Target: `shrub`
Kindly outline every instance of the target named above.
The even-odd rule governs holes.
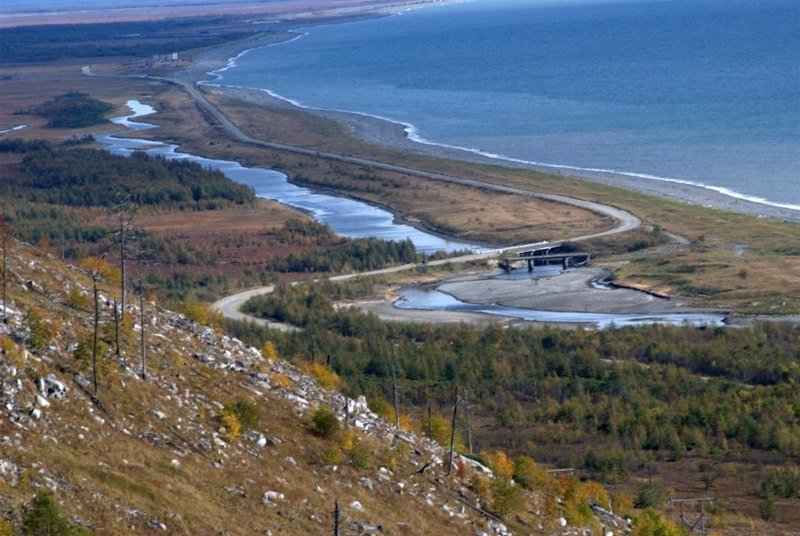
[[[303,372],[314,377],[321,386],[330,389],[339,389],[342,384],[342,380],[334,370],[328,366],[320,363],[311,363],[305,362],[300,367]]]
[[[258,406],[242,398],[237,398],[233,403],[229,403],[225,408],[234,413],[241,425],[243,431],[255,428],[259,425],[260,415]]]
[[[661,485],[652,483],[648,483],[639,487],[637,495],[634,504],[638,508],[644,509],[658,507],[668,499],[669,493],[667,489]]]
[[[323,462],[327,465],[338,465],[344,462],[345,458],[344,454],[338,445],[332,442],[326,449],[323,454]]]
[[[332,411],[324,406],[320,406],[315,412],[312,418],[312,431],[317,435],[324,438],[329,438],[338,432],[340,425],[338,419]]]
[[[60,514],[58,505],[50,494],[40,492],[34,498],[31,504],[31,508],[24,520],[23,525],[23,534],[35,536],[75,536],[89,534],[81,528],[71,526],[69,522]]]
[[[225,408],[219,416],[220,423],[229,441],[234,441],[241,435],[242,429],[242,425],[232,408]]]
[[[800,467],[790,463],[787,463],[777,469],[770,471],[761,486],[761,492],[763,497],[776,497],[790,498],[800,496]]]
[[[633,529],[630,536],[684,536],[687,534],[674,524],[660,517],[658,513],[651,508],[647,508],[642,514],[636,517],[633,522]]]
[[[769,494],[764,497],[762,501],[759,505],[759,514],[762,520],[767,521],[773,521],[776,519],[777,511],[776,501],[774,495]]]
[[[491,499],[491,509],[494,514],[506,520],[510,513],[523,509],[525,505],[525,500],[522,492],[522,488],[506,477],[496,476],[490,485]]]
[[[40,349],[44,348],[56,335],[57,331],[53,323],[44,317],[41,311],[36,308],[30,308],[26,313],[25,317],[30,333],[29,342],[32,348]]]
[[[278,358],[278,353],[276,348],[273,342],[268,339],[263,345],[261,349],[261,354],[264,359],[268,361],[273,361]]]
[[[369,467],[370,451],[360,441],[356,441],[348,453],[348,459],[354,468],[360,470],[364,470]]]
[[[6,362],[18,365],[22,364],[22,351],[20,348],[9,336],[4,335],[0,337],[0,351],[5,358]]]

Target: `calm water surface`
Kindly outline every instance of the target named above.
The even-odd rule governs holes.
[[[253,50],[237,59],[235,65],[221,73],[223,84],[262,88],[312,107],[357,111],[413,125],[418,136],[430,141],[538,163],[585,169],[599,169],[700,183],[750,198],[765,199],[772,203],[800,207],[800,3],[796,0],[478,0],[468,3],[422,9],[399,16],[314,28],[291,43]]]

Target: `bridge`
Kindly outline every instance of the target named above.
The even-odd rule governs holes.
[[[532,272],[535,266],[541,266],[555,264],[561,264],[565,270],[571,266],[582,266],[587,264],[590,260],[590,254],[585,252],[551,253],[552,250],[560,248],[562,244],[558,243],[519,252],[517,257],[508,257],[501,259],[500,265],[507,273],[511,272],[514,263],[522,261],[527,263],[528,271]]]

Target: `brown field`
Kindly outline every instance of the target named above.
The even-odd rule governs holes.
[[[276,258],[309,250],[309,246],[284,243],[275,236],[274,232],[282,227],[288,219],[309,219],[307,215],[275,202],[258,199],[256,206],[197,212],[176,212],[139,217],[135,219],[136,226],[165,237],[170,241],[180,243],[192,251],[205,253],[216,261],[211,266],[195,266],[193,270],[226,276],[238,282],[246,271],[257,273],[263,271],[264,264]],[[151,266],[151,270],[158,273],[167,273],[179,267],[173,266]]]

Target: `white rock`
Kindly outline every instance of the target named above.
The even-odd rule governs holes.
[[[150,520],[147,524],[148,527],[164,531],[168,530],[167,529],[166,525],[156,520]]]
[[[155,410],[153,410],[152,413],[154,415],[159,419],[162,420],[166,418],[166,416],[163,412]]]
[[[40,395],[37,394],[35,398],[37,405],[38,405],[42,407],[48,407],[51,405],[49,401],[45,398]]]
[[[350,502],[350,507],[360,512],[365,512],[365,508],[363,506],[360,502],[356,500],[351,503]]]
[[[31,416],[35,419],[37,420],[41,418],[42,414],[41,410],[37,408],[34,408],[31,412]]]
[[[562,527],[565,527],[567,524],[566,518],[562,517],[557,520],[558,524]]]
[[[171,465],[176,468],[179,468],[180,466],[180,461],[176,459],[172,459],[171,461]]]
[[[263,494],[262,499],[263,504],[269,507],[277,507],[277,501],[284,501],[285,499],[284,494],[274,491],[269,490]]]

